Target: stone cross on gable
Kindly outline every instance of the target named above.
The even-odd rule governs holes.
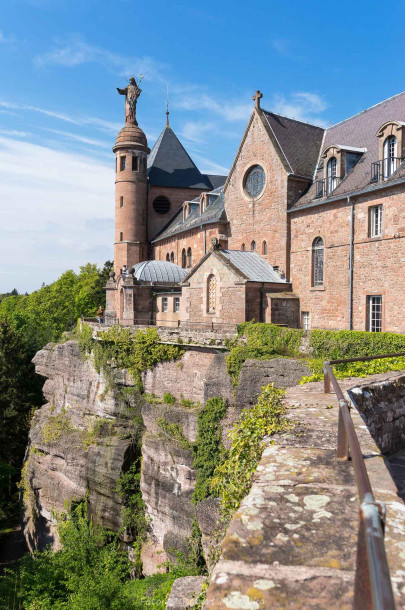
[[[259,91],[261,90],[256,90],[255,94],[252,99],[255,101],[255,106],[256,110],[259,110],[260,108],[260,100],[263,96],[263,94]]]

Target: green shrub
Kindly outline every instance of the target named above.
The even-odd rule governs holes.
[[[392,353],[405,352],[405,335],[385,332],[378,333],[374,332],[358,331],[340,331],[314,330],[310,332],[309,345],[313,352],[313,357],[331,360],[337,359],[361,357]]]
[[[160,398],[156,395],[153,393],[145,393],[144,396],[145,401],[151,404],[161,404],[162,402],[162,398]]]
[[[237,338],[229,344],[230,348],[230,352],[227,358],[227,368],[232,380],[234,386],[238,385],[241,368],[246,359],[269,359],[279,356],[292,357],[296,357],[300,355],[299,348],[304,331],[297,329],[290,329],[277,326],[273,324],[263,323],[246,322],[237,326]]]
[[[172,405],[176,402],[176,398],[170,393],[169,392],[165,392],[163,395],[163,402],[168,405]]]
[[[172,361],[178,359],[185,353],[180,346],[160,344],[160,339],[155,327],[148,328],[144,331],[139,330],[133,333],[128,329],[120,327],[112,327],[105,331],[98,331],[98,340],[90,342],[88,340],[89,331],[85,328],[91,328],[83,323],[81,334],[85,333],[85,339],[78,338],[79,343],[82,347],[83,354],[93,352],[94,364],[97,371],[102,372],[107,382],[107,387],[112,386],[114,378],[114,368],[127,369],[132,376],[138,389],[143,390],[141,375],[144,371],[151,369],[157,364],[164,361]]]
[[[74,431],[71,423],[70,418],[67,414],[67,409],[63,409],[58,415],[52,416],[48,418],[47,422],[43,425],[41,430],[42,438],[45,443],[54,443],[61,437]]]
[[[301,383],[306,383],[312,381],[319,381],[323,379],[323,360],[329,360],[372,356],[382,354],[405,352],[405,336],[393,333],[378,333],[362,331],[338,331],[314,330],[310,332],[309,346],[312,350],[314,358],[308,360],[312,375],[301,378]],[[346,363],[333,365],[335,376],[339,379],[350,377],[364,377],[374,374],[405,369],[405,357],[397,357],[397,358],[379,359],[364,362]]]
[[[185,436],[183,432],[182,426],[178,423],[173,423],[163,418],[159,418],[157,421],[158,426],[160,427],[165,437],[174,442],[178,443],[181,448],[187,450],[191,450],[192,446]]]
[[[141,473],[141,455],[139,450],[134,460],[127,471],[121,473],[120,477],[117,482],[117,486],[116,491],[121,498],[122,506],[123,523],[126,530],[129,535],[133,540],[133,547],[135,551],[135,569],[137,576],[142,576],[142,565],[140,555],[142,544],[146,541],[149,522],[145,513],[146,508],[144,504],[140,487]]]
[[[58,528],[62,549],[54,554],[50,551],[38,552],[32,557],[28,554],[23,557],[19,567],[8,571],[0,580],[0,596],[3,608],[33,610],[77,610],[101,608],[108,608],[114,610],[129,610],[134,607],[135,595],[128,596],[123,585],[129,580],[131,567],[126,553],[120,551],[116,536],[104,531],[87,518],[87,502],[83,502],[71,509],[69,514],[58,517]]]
[[[201,403],[197,401],[198,402],[195,402],[190,399],[188,399],[184,398],[183,394],[180,394],[180,399],[181,399],[180,403],[182,407],[184,407],[188,409],[195,409],[200,407],[201,405]]]
[[[222,443],[222,436],[221,421],[226,414],[227,406],[226,401],[220,397],[208,399],[198,415],[197,430],[197,438],[193,448],[194,455],[193,466],[197,470],[197,475],[195,489],[193,495],[193,501],[197,502],[207,498],[210,494],[210,480],[216,467],[222,460],[225,453],[225,449]]]
[[[263,438],[284,430],[289,426],[285,417],[285,407],[282,400],[285,391],[275,388],[271,385],[264,387],[256,405],[252,408],[244,410],[229,435],[231,442],[231,447],[225,460],[217,466],[210,482],[210,489],[212,494],[220,497],[223,517],[227,519],[238,509],[241,500],[249,493],[252,479],[264,448]]]

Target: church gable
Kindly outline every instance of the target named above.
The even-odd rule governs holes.
[[[287,234],[286,220],[288,177],[292,171],[285,156],[275,140],[268,125],[266,126],[260,109],[253,112],[225,188],[225,209],[231,229],[228,239],[228,249],[255,251],[264,256],[268,263],[285,271],[287,270],[286,252]]]

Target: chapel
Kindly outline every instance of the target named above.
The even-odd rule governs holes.
[[[255,93],[252,111],[228,176],[202,174],[170,126],[168,113],[165,127],[151,151],[144,133],[138,125],[134,109],[140,90],[138,86],[133,94],[127,86],[125,106],[125,124],[118,134],[113,149],[115,156],[115,225],[114,270],[106,286],[107,298],[106,321],[110,323],[186,327],[225,328],[249,320],[269,322],[289,327],[404,332],[405,194],[405,91],[335,125],[324,128],[262,109],[260,91]]]

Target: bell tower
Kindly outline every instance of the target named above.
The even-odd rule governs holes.
[[[118,134],[113,149],[116,157],[115,176],[115,233],[114,256],[114,269],[117,277],[125,266],[128,269],[139,262],[146,260],[147,256],[147,156],[150,151],[147,145],[147,140],[144,132],[140,129],[136,120],[136,103],[141,91],[133,76],[125,89],[116,88],[120,94],[125,96],[125,125]]]

